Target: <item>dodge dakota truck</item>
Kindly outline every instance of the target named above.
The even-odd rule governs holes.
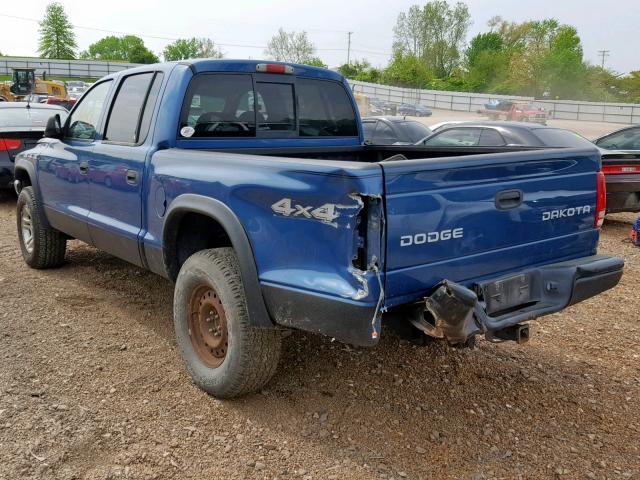
[[[216,396],[228,398],[260,389],[276,371],[282,337],[290,328],[320,333],[350,344],[373,347],[380,339],[382,318],[403,322],[415,333],[463,345],[481,333],[492,341],[527,340],[527,321],[558,311],[617,285],[624,269],[620,258],[596,255],[598,238],[605,211],[605,185],[596,148],[547,150],[501,147],[451,148],[442,147],[365,145],[356,103],[344,78],[332,71],[307,66],[255,61],[197,60],[139,67],[102,78],[77,102],[64,123],[52,116],[37,147],[19,154],[15,164],[18,236],[25,263],[34,268],[51,268],[63,264],[67,240],[78,239],[175,282],[173,315],[177,343],[194,383]]]

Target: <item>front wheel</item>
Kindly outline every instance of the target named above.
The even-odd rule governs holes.
[[[218,248],[197,252],[187,259],[181,269],[176,282],[174,298],[174,323],[177,342],[189,373],[197,385],[218,398],[231,398],[258,390],[274,375],[278,363],[282,336],[280,330],[251,327],[237,256],[232,248]]]
[[[33,188],[29,186],[22,189],[19,195],[17,203],[17,224],[20,247],[25,262],[33,268],[40,269],[58,267],[64,262],[67,237],[61,232],[46,225],[44,213],[40,204],[34,193]]]

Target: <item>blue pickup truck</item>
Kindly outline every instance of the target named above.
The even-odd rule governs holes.
[[[19,154],[15,165],[18,235],[24,259],[32,268],[50,268],[63,264],[67,239],[78,239],[175,282],[174,321],[177,342],[191,376],[200,387],[219,397],[231,397],[260,389],[276,371],[282,336],[288,328],[317,332],[354,345],[371,346],[379,342],[382,318],[403,322],[414,332],[464,345],[480,333],[494,341],[527,339],[527,320],[558,311],[616,285],[624,271],[622,259],[595,254],[605,210],[605,186],[597,149],[528,150],[490,147],[467,149],[439,147],[365,145],[357,107],[346,80],[332,71],[306,66],[254,61],[198,60],[140,67],[102,78],[78,102],[63,125],[54,115],[37,147]]]

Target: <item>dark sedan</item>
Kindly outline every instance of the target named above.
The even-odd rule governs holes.
[[[397,115],[404,115],[421,117],[432,116],[432,111],[428,108],[422,105],[416,104],[401,104],[397,109]]]
[[[521,146],[559,148],[574,147],[572,148],[587,147],[593,148],[593,144],[585,138],[569,130],[540,125],[517,122],[473,122],[455,122],[438,124],[433,134],[421,140],[418,144],[434,146],[464,146],[468,147],[479,146]]]
[[[602,150],[603,168],[607,181],[607,209],[612,212],[640,212],[640,126],[633,126],[618,130],[597,139],[593,142]]]
[[[14,161],[16,155],[21,151],[32,148],[42,136],[48,119],[55,114],[59,114],[63,123],[66,118],[68,112],[60,106],[25,102],[0,102],[0,188],[10,187],[13,181]]]
[[[505,146],[526,146],[542,148],[593,148],[594,144],[585,138],[569,130],[530,123],[510,122],[452,122],[437,125],[433,134],[417,143],[421,145],[437,146],[482,147]],[[598,147],[602,157],[602,169],[605,174],[607,186],[607,213],[640,211],[640,152],[609,151]]]
[[[407,119],[403,117],[383,116],[379,117],[365,117],[362,119],[365,141],[366,143],[376,145],[412,145],[426,136],[431,134],[431,130],[423,124],[417,121]]]

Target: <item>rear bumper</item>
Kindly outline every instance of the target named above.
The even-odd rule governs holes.
[[[506,279],[496,278],[471,287],[476,291],[452,282],[444,281],[425,300],[424,304],[412,304],[406,321],[424,321],[424,311],[432,312],[439,330],[428,333],[437,336],[445,337],[453,343],[463,342],[467,338],[478,333],[497,331],[524,321],[557,312],[569,306],[596,295],[615,286],[623,274],[624,261],[620,258],[597,255],[549,265],[521,272],[535,279],[532,289],[537,301],[499,316],[493,316],[487,312],[486,303],[480,293],[484,287]],[[299,329],[331,336],[342,342],[363,346],[371,346],[377,344],[380,321],[374,305],[319,295],[262,283],[262,290],[270,314],[275,323],[284,327]]]
[[[607,201],[607,213],[630,212],[636,212],[640,211],[640,175],[636,174],[632,175],[610,175],[606,176]]]
[[[480,333],[494,332],[542,316],[557,312],[569,306],[594,296],[615,286],[619,281],[623,273],[624,262],[621,258],[597,255],[531,269],[509,277],[493,279],[473,286],[473,290],[445,280],[425,301],[424,311],[429,313],[434,320],[426,328],[434,327],[433,334],[444,337],[453,343],[463,342],[470,336]],[[524,305],[503,309],[499,308],[499,296],[508,293],[501,289],[501,285],[514,285],[513,278],[526,276],[527,301]],[[491,313],[497,310],[506,313]],[[487,305],[493,305],[489,311]]]

